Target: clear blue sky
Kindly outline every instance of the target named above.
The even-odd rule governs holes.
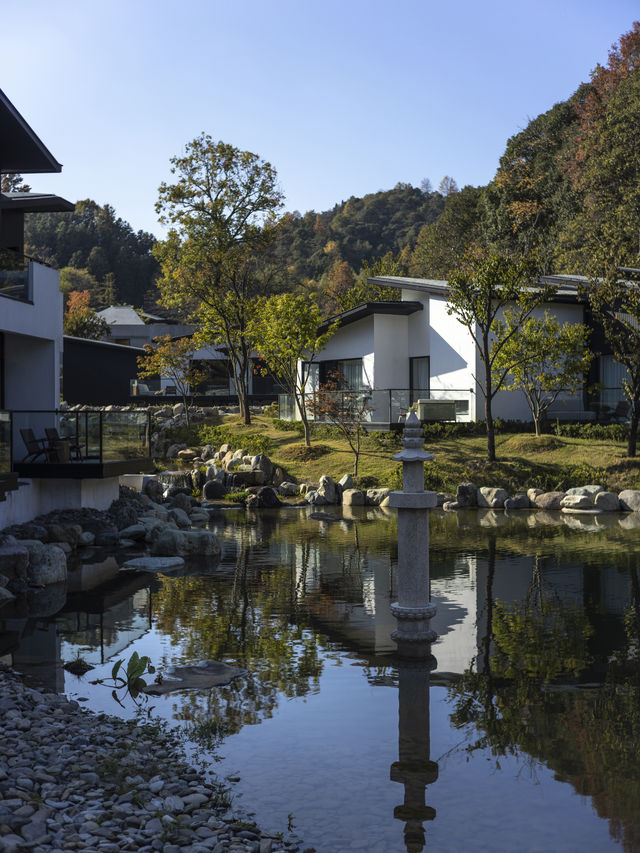
[[[57,193],[73,201],[86,197],[111,205],[135,227],[161,234],[154,210],[158,184],[169,177],[169,158],[201,132],[261,155],[277,168],[288,210],[323,210],[344,199],[428,177],[436,187],[446,173],[461,185],[487,183],[493,176],[507,139],[526,125],[529,119],[569,96],[597,63],[605,63],[610,46],[640,15],[638,0],[456,0],[321,0],[0,0],[3,29],[3,72],[0,86],[64,167],[61,176],[32,176],[32,189]]]

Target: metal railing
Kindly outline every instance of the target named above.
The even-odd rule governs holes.
[[[13,411],[11,421],[11,443],[14,461],[22,461],[28,453],[20,429],[32,429],[37,438],[43,438],[47,427],[56,427],[61,438],[69,440],[70,444],[76,446],[79,452],[71,455],[70,462],[79,461],[107,462],[146,458],[150,457],[151,413],[147,411],[105,411],[87,410],[68,412],[39,410],[35,411]]]
[[[12,428],[12,418],[10,412],[0,411],[0,475],[11,472],[12,468],[12,444],[11,440]]]
[[[362,422],[374,424],[392,424],[402,422],[410,408],[415,405],[418,410],[422,409],[423,420],[443,420],[460,421],[470,419],[472,389],[363,389],[325,392],[329,398],[334,397],[336,406],[345,410],[350,407],[354,409],[366,409],[362,414]],[[280,418],[284,420],[295,420],[300,418],[293,395],[285,395],[278,396]],[[310,421],[322,421],[327,419],[314,412],[315,393],[306,393],[304,397],[307,416]]]

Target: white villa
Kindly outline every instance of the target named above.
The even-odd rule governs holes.
[[[349,390],[360,390],[367,394],[371,408],[368,420],[372,428],[388,428],[402,420],[408,408],[416,403],[421,420],[475,421],[484,419],[484,399],[475,379],[483,372],[478,351],[468,329],[447,311],[447,281],[399,277],[375,277],[372,282],[401,289],[401,300],[365,303],[326,321],[322,328],[337,320],[340,326],[313,364],[305,366],[311,373],[308,391],[313,392],[335,371],[340,371]],[[546,310],[561,323],[590,323],[590,317],[577,288],[585,279],[569,276],[544,277],[543,282],[558,287],[551,302],[536,310],[533,316],[542,316]],[[609,390],[599,403],[605,402],[613,409],[623,393],[620,389],[621,371],[609,355],[595,359],[585,384],[599,381]],[[573,396],[559,396],[548,415],[554,418],[588,420],[595,417],[594,401],[585,391]],[[500,391],[494,400],[493,413],[495,418],[530,421],[532,417],[522,392]],[[290,398],[281,396],[281,417],[296,417]]]

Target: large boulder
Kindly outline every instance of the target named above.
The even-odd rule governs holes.
[[[365,506],[365,494],[360,490],[353,488],[348,488],[343,490],[342,495],[342,502],[343,506]]]
[[[278,497],[276,491],[271,486],[262,486],[255,494],[250,496],[246,505],[249,508],[273,508],[281,506],[281,502]]]
[[[507,498],[504,502],[504,509],[508,511],[515,510],[530,509],[530,500],[526,493],[517,493],[515,496]]]
[[[320,478],[317,493],[324,498],[326,504],[336,504],[338,501],[338,493],[335,482],[329,475],[322,475]]]
[[[28,578],[31,583],[38,586],[45,586],[66,581],[67,577],[67,562],[65,552],[55,544],[45,544],[37,540],[22,540],[28,551],[29,557]]]
[[[387,488],[378,488],[376,489],[368,489],[366,492],[366,505],[373,506],[381,506],[388,498],[391,490]]]
[[[215,448],[212,445],[208,444],[201,448],[200,453],[201,459],[208,460],[212,458],[216,452]]]
[[[485,487],[477,488],[476,497],[476,502],[478,507],[496,509],[505,507],[503,506],[508,497],[508,493],[504,489],[496,487]]]
[[[143,491],[151,500],[157,503],[161,502],[163,498],[163,487],[161,483],[159,483],[157,479],[154,478],[149,480],[145,483]]]
[[[571,488],[566,491],[566,495],[570,497],[575,496],[587,496],[593,498],[599,493],[604,491],[603,487],[599,485],[586,485],[584,486]]]
[[[338,484],[343,490],[351,490],[355,488],[355,480],[351,474],[346,474],[339,480]]]
[[[198,453],[194,450],[189,448],[184,449],[179,451],[177,455],[179,460],[183,462],[190,462],[198,457]]]
[[[208,530],[199,529],[179,530],[166,527],[152,544],[150,549],[153,556],[213,556],[220,554],[220,547],[216,536]]]
[[[455,503],[456,502],[459,508],[471,507],[476,506],[477,500],[477,487],[471,482],[458,484]]]
[[[174,522],[180,529],[187,529],[191,527],[191,523],[189,517],[185,511],[177,507],[175,507],[169,510],[168,515],[169,520]]]
[[[535,506],[544,510],[559,510],[561,507],[561,502],[566,493],[554,491],[555,492],[545,492],[538,495],[535,499]]]
[[[278,494],[285,496],[295,496],[299,494],[299,488],[298,484],[290,482],[282,482],[277,488]]]
[[[640,512],[640,490],[627,489],[620,492],[618,496],[620,505],[620,509],[627,511]]]
[[[227,492],[227,490],[223,483],[217,479],[212,479],[205,483],[203,487],[202,494],[203,499],[208,501],[222,499]]]
[[[324,496],[319,493],[317,489],[311,489],[305,492],[304,498],[306,503],[315,506],[324,506],[328,504],[328,503]]]
[[[536,498],[540,495],[544,493],[544,490],[537,488],[529,488],[526,493],[531,505],[535,505]]]
[[[58,523],[46,524],[47,538],[45,541],[54,542],[62,542],[67,543],[74,548],[78,546],[82,532],[82,528],[79,524]]]
[[[580,510],[593,509],[593,499],[591,495],[584,493],[586,494],[568,494],[561,500],[560,504],[562,509]]]
[[[183,443],[177,443],[169,446],[166,452],[166,458],[170,459],[174,459],[178,458],[179,452],[187,448],[187,445]]]
[[[27,574],[27,569],[29,562],[29,552],[25,544],[26,539],[19,542],[11,535],[4,535],[0,534],[0,573],[10,578],[24,578]]]
[[[186,513],[190,512],[192,508],[192,501],[191,496],[181,493],[174,495],[171,499],[171,507],[180,509]]]
[[[613,492],[601,491],[594,496],[594,506],[599,509],[606,512],[612,512],[619,511],[620,507],[620,502],[618,498]]]
[[[221,468],[216,465],[209,465],[206,469],[206,480],[209,481],[216,480],[224,483],[225,479],[225,471]]]
[[[270,459],[264,454],[259,454],[251,458],[251,469],[263,472],[264,476],[264,482],[268,483],[271,479],[273,472],[274,466]]]

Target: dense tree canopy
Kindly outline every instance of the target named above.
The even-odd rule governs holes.
[[[86,271],[96,280],[98,287],[91,291],[92,303],[97,307],[105,307],[106,296],[113,296],[112,301],[142,307],[145,294],[154,288],[160,267],[150,251],[156,240],[153,235],[142,231],[135,232],[128,223],[116,215],[115,210],[109,205],[100,206],[92,200],[77,201],[74,213],[51,213],[29,214],[25,221],[25,234],[26,252],[59,268],[68,267]]]

